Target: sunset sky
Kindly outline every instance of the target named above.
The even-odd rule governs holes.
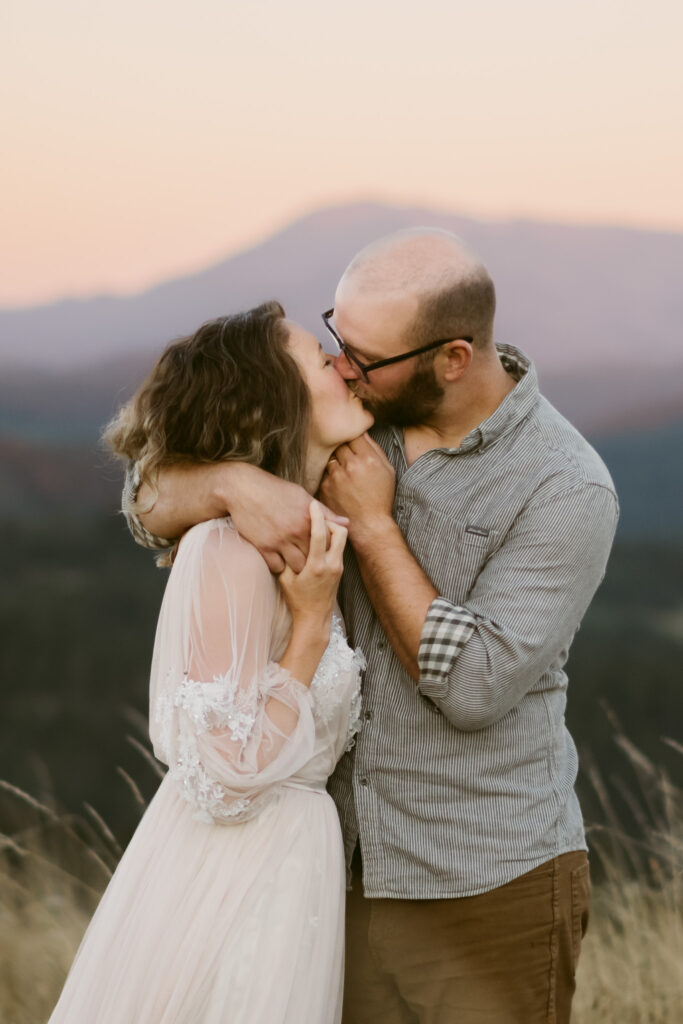
[[[1,7],[3,114],[0,305],[26,305],[69,295],[135,291],[175,274],[198,269],[260,238],[313,207],[359,199],[426,204],[479,217],[518,217],[621,224],[683,232],[683,60],[683,4],[678,0],[479,0],[468,4],[431,0],[402,5],[394,0],[288,0],[5,0]]]

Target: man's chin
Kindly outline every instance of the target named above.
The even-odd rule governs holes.
[[[365,408],[373,415],[376,426],[390,426],[407,427],[421,424],[439,406],[444,394],[443,388],[436,382],[432,365],[417,371],[409,381],[394,395],[380,397],[368,390],[363,384],[359,383],[352,387],[353,392],[360,398]]]
[[[362,387],[356,386],[354,387],[350,387],[350,389],[355,396],[360,399],[366,409],[374,414],[373,401],[372,396],[365,391]]]

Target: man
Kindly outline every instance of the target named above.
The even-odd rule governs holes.
[[[374,1021],[436,1024],[568,1022],[580,944],[588,913],[588,867],[581,815],[574,791],[576,751],[564,724],[567,680],[563,668],[574,633],[604,573],[619,511],[611,479],[593,448],[539,394],[534,366],[517,349],[493,344],[494,288],[485,268],[457,239],[443,232],[414,231],[385,238],[358,254],[344,274],[325,322],[338,342],[337,368],[377,417],[372,434],[342,447],[332,459],[320,493],[331,510],[348,517],[351,547],[340,594],[351,642],[366,655],[362,730],[329,784],[339,809],[348,860],[357,876],[348,902],[345,1024]],[[198,467],[161,480],[159,501],[146,520],[147,529],[170,537],[197,520],[229,512],[276,570],[281,559],[301,565],[305,526],[300,493],[250,467]],[[283,529],[262,510],[275,505],[289,517]]]

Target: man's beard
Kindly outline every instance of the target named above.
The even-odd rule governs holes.
[[[393,425],[401,427],[408,427],[423,424],[439,405],[444,395],[444,389],[437,383],[432,360],[428,364],[418,368],[410,379],[397,394],[389,398],[383,398],[372,395],[360,395],[364,405],[374,416],[376,425]]]

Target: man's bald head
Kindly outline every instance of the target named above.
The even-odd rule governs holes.
[[[452,233],[433,229],[412,229],[395,233],[370,244],[356,255],[342,276],[338,292],[354,290],[358,293],[372,293],[388,300],[413,298],[416,311],[412,322],[405,327],[412,348],[442,338],[472,336],[476,347],[483,348],[492,344],[495,307],[495,289],[487,270],[478,258]]]

